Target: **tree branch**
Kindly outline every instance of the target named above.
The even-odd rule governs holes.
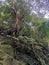
[[[12,2],[12,8],[14,11],[16,15],[16,10],[15,5],[13,0]]]

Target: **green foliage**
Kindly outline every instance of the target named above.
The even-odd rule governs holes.
[[[49,37],[49,22],[47,20],[45,23],[44,21],[40,27],[39,26],[39,31],[42,32],[44,38],[45,37]]]
[[[41,59],[41,65],[46,65],[45,61]]]
[[[37,15],[36,14],[32,14],[32,23],[37,26],[40,26],[43,21],[44,20]]]
[[[47,44],[48,46],[49,40],[49,21],[43,18],[41,18],[38,16],[34,14],[30,15],[30,11],[28,6],[27,5],[24,0],[19,1],[21,0],[14,0],[13,2],[14,2],[16,9],[16,11],[20,12],[20,22],[18,26],[17,27],[17,32],[14,38],[16,37],[20,40],[18,41],[22,41],[19,43],[33,44],[29,46],[33,47],[32,48],[30,51],[30,47],[28,52],[34,52],[35,56],[39,61],[40,59],[41,65],[46,65],[49,63],[46,63],[45,59],[45,55],[48,60],[47,56],[48,58],[47,54],[49,54],[49,53],[47,53],[46,49],[45,51],[46,47],[48,50]],[[7,2],[3,5],[0,6],[0,28],[3,28],[5,30],[6,29],[7,30],[12,28],[14,26],[12,26],[15,22],[16,15],[15,14],[12,8],[12,4],[12,0],[7,0]],[[0,55],[1,57],[8,54],[10,57],[11,59],[11,55],[13,59],[13,52],[14,54],[13,49],[11,46],[11,39],[13,41],[11,38],[10,41],[6,39],[6,40],[3,41],[7,41],[3,44],[4,45],[0,44]],[[30,62],[31,65],[32,65],[31,62],[34,64],[34,62],[37,64],[37,62],[34,58],[33,53],[30,57],[30,55],[28,56],[24,54],[22,54],[24,59],[26,59],[26,61]],[[10,61],[7,59],[6,58],[5,62],[2,63],[5,65],[7,65],[6,62],[8,63]],[[19,65],[24,65],[26,64],[22,62],[22,63],[19,61],[20,62]],[[30,21],[32,24],[32,26],[29,26]],[[14,63],[16,62],[14,59]],[[32,58],[30,61],[31,56]],[[34,61],[33,63],[32,60]],[[16,65],[16,64],[12,64],[15,65]],[[17,35],[18,33],[18,37]],[[47,42],[48,40],[48,44]],[[12,61],[11,63],[13,63]],[[13,30],[12,31],[13,33]],[[19,56],[19,53],[18,54]]]

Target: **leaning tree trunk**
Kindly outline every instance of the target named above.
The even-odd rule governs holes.
[[[20,20],[19,21],[20,16],[20,12],[16,10],[16,8],[14,2],[12,2],[12,8],[14,12],[16,17],[14,23],[15,21],[13,28],[14,29],[13,33],[14,37],[15,35],[16,32],[15,32]]]
[[[19,18],[16,17],[16,20],[13,27],[14,31],[13,32],[14,37],[15,36],[18,23],[19,23]]]

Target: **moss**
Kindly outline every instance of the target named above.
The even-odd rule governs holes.
[[[2,56],[4,54],[1,54],[2,53],[6,54],[13,55],[13,49],[12,51],[13,48],[9,45],[0,45],[0,53]]]
[[[25,65],[25,63],[21,61],[15,60],[13,57],[13,48],[11,47],[12,46],[7,43],[8,44],[1,44],[1,41],[0,43],[0,65]]]

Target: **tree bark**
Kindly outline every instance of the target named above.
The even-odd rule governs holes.
[[[15,33],[18,23],[19,25],[19,12],[18,14],[14,3],[13,1],[12,4],[12,8],[16,16],[15,21],[13,28],[14,30],[13,34],[15,37],[15,35],[16,31]]]

